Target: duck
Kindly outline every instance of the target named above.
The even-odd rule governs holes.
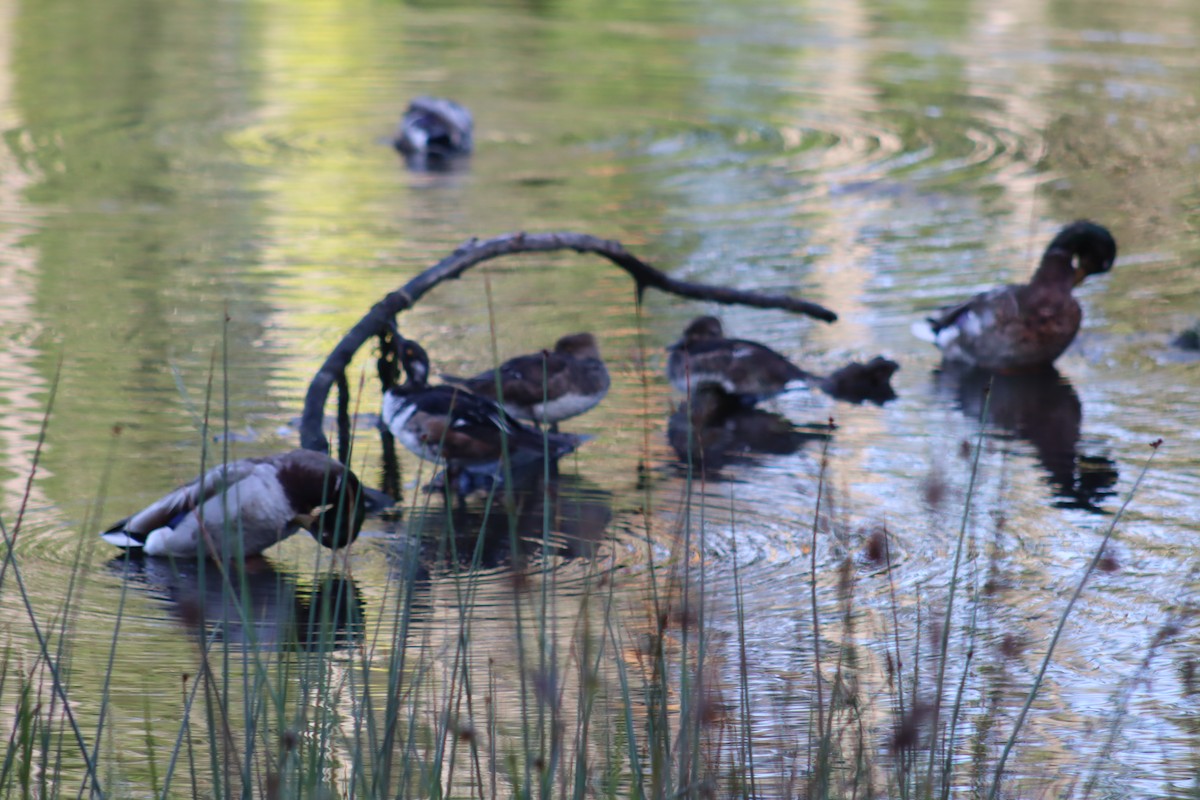
[[[547,457],[554,461],[573,451],[590,437],[537,431],[524,425],[494,401],[455,385],[428,385],[429,357],[419,343],[398,336],[399,361],[405,372],[405,382],[391,386],[383,393],[381,421],[401,444],[420,458],[446,466],[449,483],[458,488],[458,478],[465,472],[498,475],[506,460],[511,468]]]
[[[462,386],[477,395],[501,402],[504,409],[513,417],[549,427],[552,432],[557,430],[557,423],[592,410],[606,395],[610,386],[610,377],[599,350],[595,336],[588,331],[564,336],[558,339],[553,349],[515,357],[504,362],[497,368],[487,370],[469,378],[444,375],[446,383]]]
[[[693,319],[685,329],[681,338],[667,348],[669,353],[666,370],[669,382],[678,391],[687,395],[700,386],[714,385],[748,405],[776,396],[788,389],[806,386],[813,376],[767,346],[748,340],[726,338],[721,321],[717,317],[705,315]]]
[[[455,101],[446,98],[422,96],[410,101],[393,140],[393,146],[407,157],[421,156],[445,159],[469,154],[472,150],[473,118],[469,110]]]
[[[933,343],[941,350],[944,359],[995,372],[1007,372],[1038,369],[1051,365],[1074,340],[1082,319],[1082,309],[1071,290],[1090,276],[1108,272],[1116,261],[1117,245],[1110,231],[1101,225],[1087,220],[1078,220],[1062,228],[1047,247],[1036,270],[1027,284],[1002,286],[976,295],[963,303],[945,308],[912,328],[917,336]]]
[[[690,322],[679,341],[668,347],[667,376],[673,387],[683,394],[691,395],[701,388],[712,386],[749,407],[794,388],[815,388],[836,399],[858,404],[867,401],[880,405],[896,398],[889,381],[900,365],[879,355],[866,363],[852,362],[827,376],[806,371],[769,347],[754,341],[726,338],[721,321],[714,316],[700,316]]]
[[[365,488],[350,469],[324,454],[302,448],[274,455],[237,460],[215,467],[196,480],[178,488],[104,531],[100,537],[110,544],[140,555],[194,559],[201,556],[220,561],[255,556],[301,529],[308,530],[325,548],[336,549],[349,545],[359,534],[369,502]]]

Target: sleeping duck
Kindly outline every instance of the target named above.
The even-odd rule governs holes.
[[[1115,240],[1106,228],[1090,221],[1080,220],[1064,227],[1049,244],[1035,273],[1027,284],[1003,286],[977,295],[961,304],[943,309],[935,316],[912,327],[917,336],[933,343],[942,351],[944,359],[995,371],[1016,371],[1048,366],[1069,347],[1078,331],[1082,317],[1082,309],[1071,290],[1090,275],[1107,272],[1113,265],[1117,252]]]
[[[896,397],[889,380],[899,367],[895,362],[879,356],[866,363],[852,362],[826,377],[805,371],[777,352],[757,342],[725,338],[721,321],[711,316],[700,316],[689,324],[680,340],[668,348],[667,376],[673,387],[685,394],[692,394],[700,388],[715,387],[748,406],[793,388],[814,387],[834,398],[854,403],[870,401],[880,405]]]
[[[684,331],[682,338],[668,348],[667,377],[674,388],[687,395],[700,386],[713,385],[749,404],[773,397],[790,388],[805,386],[812,376],[775,351],[757,342],[726,338],[720,320],[712,316],[701,316],[693,320]]]
[[[452,486],[462,472],[497,474],[507,454],[510,466],[547,457],[557,459],[576,449],[587,437],[555,433],[541,433],[525,426],[490,399],[452,385],[428,386],[429,359],[422,347],[414,341],[398,338],[399,360],[406,373],[406,382],[387,388],[382,401],[382,421],[400,443],[422,459],[445,464]]]
[[[463,106],[449,99],[423,96],[413,99],[406,110],[393,141],[393,146],[407,157],[421,156],[445,159],[469,154],[472,149],[473,118],[470,112]]]
[[[179,488],[100,534],[110,544],[146,555],[192,558],[202,555],[217,559],[256,555],[304,527],[324,546],[333,549],[349,545],[358,535],[366,510],[367,494],[352,471],[325,454],[299,449],[267,457],[242,459],[211,469],[199,479]]]
[[[584,332],[561,337],[553,349],[516,357],[505,362],[495,369],[484,371],[471,378],[443,377],[449,383],[459,385],[478,395],[496,400],[498,383],[504,409],[514,417],[550,426],[556,431],[558,422],[582,414],[597,405],[607,393],[610,385],[610,377],[600,354],[595,337],[590,333]]]

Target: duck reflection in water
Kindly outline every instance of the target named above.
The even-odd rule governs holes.
[[[716,474],[727,464],[748,459],[755,454],[788,455],[797,452],[807,443],[828,440],[832,427],[828,425],[796,426],[784,416],[745,404],[741,398],[727,393],[714,383],[697,387],[668,419],[667,439],[681,462],[708,475]]]
[[[611,493],[574,474],[559,474],[555,468],[547,472],[545,463],[534,463],[511,475],[511,489],[481,484],[474,489],[486,499],[481,503],[445,505],[439,503],[410,508],[406,520],[406,530],[419,535],[426,563],[453,561],[465,564],[473,562],[478,547],[478,565],[487,569],[525,559],[545,543],[549,549],[542,554],[568,558],[591,557],[605,539],[613,516]]]
[[[1106,457],[1078,454],[1082,417],[1082,405],[1072,385],[1052,366],[1029,372],[1005,375],[953,363],[945,363],[934,375],[938,392],[952,398],[966,416],[978,420],[986,405],[986,422],[1032,444],[1038,459],[1049,474],[1049,481],[1056,495],[1055,506],[1102,512],[1096,502],[1113,495],[1118,473],[1114,462]]]
[[[216,563],[158,559],[140,559],[123,556],[110,560],[109,567],[122,577],[167,603],[174,615],[190,630],[205,636],[214,635],[225,643],[262,649],[293,650],[316,652],[342,649],[360,644],[364,635],[363,611],[365,604],[352,577],[330,572],[316,576],[311,586],[301,586],[295,575],[277,570],[269,560],[259,555],[230,565],[227,575]]]

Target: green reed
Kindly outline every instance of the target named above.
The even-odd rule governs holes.
[[[15,652],[10,635],[0,659],[0,694],[9,709],[0,764],[0,795],[18,797],[390,798],[395,797],[647,798],[804,796],[810,798],[949,797],[964,778],[964,720],[982,692],[975,654],[981,591],[976,577],[962,636],[952,636],[969,520],[981,470],[982,437],[976,444],[942,613],[918,612],[910,672],[904,672],[904,644],[889,531],[881,531],[880,579],[888,580],[888,620],[881,632],[862,632],[848,510],[838,509],[822,451],[808,538],[808,624],[812,642],[811,677],[796,679],[813,698],[799,726],[765,721],[747,639],[746,589],[733,546],[732,682],[723,687],[707,552],[711,536],[738,536],[736,484],[728,484],[727,500],[714,499],[708,478],[688,460],[678,502],[664,499],[664,478],[647,471],[641,479],[640,504],[618,523],[640,540],[641,564],[623,568],[615,542],[583,565],[581,599],[572,618],[556,608],[560,587],[549,471],[543,473],[540,529],[520,531],[511,488],[489,491],[478,531],[457,531],[453,495],[415,494],[405,505],[405,520],[386,544],[362,540],[354,546],[396,563],[372,624],[340,651],[337,626],[357,612],[347,591],[321,589],[350,571],[318,552],[306,577],[309,602],[289,639],[273,641],[257,632],[251,576],[241,563],[197,562],[201,576],[216,576],[219,593],[194,609],[193,666],[179,679],[179,724],[155,717],[149,695],[142,697],[135,739],[147,749],[144,766],[125,764],[120,739],[131,734],[111,699],[132,678],[121,669],[135,590],[124,584],[116,595],[111,636],[101,664],[74,661],[71,646],[90,581],[94,548],[84,532],[54,624],[40,619],[24,586],[16,534],[0,524],[6,546],[0,587],[18,595],[37,649],[30,654]],[[490,640],[478,638],[492,515],[502,515],[512,557],[513,666],[480,653]],[[1001,750],[984,756],[992,782],[978,786],[994,797],[1072,609],[1151,463],[1147,461],[1062,613],[1020,714]],[[888,694],[869,697],[857,686],[873,652],[889,664]],[[74,674],[99,671],[99,698],[81,716]],[[921,661],[936,658],[930,713],[921,719]],[[923,619],[940,620],[935,653],[919,653]],[[832,589],[817,554],[832,542],[839,573]],[[443,534],[428,543],[419,519],[444,518]],[[448,610],[446,644],[437,643],[434,611]],[[278,581],[274,605],[293,603],[297,590]],[[951,682],[947,668],[960,646],[959,675]],[[220,625],[236,624],[244,635],[235,642]],[[99,520],[109,466],[92,514]],[[901,744],[900,729],[912,723],[915,739]],[[664,537],[662,521],[669,513],[679,522]],[[917,776],[918,752],[929,762]]]

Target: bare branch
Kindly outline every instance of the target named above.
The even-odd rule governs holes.
[[[618,242],[583,234],[567,232],[538,234],[517,232],[482,241],[471,238],[450,255],[381,300],[347,333],[329,355],[309,385],[301,418],[300,437],[302,447],[328,453],[329,444],[323,432],[324,409],[331,386],[340,379],[352,358],[368,339],[382,335],[396,315],[411,307],[429,291],[444,281],[458,278],[472,266],[497,257],[519,253],[567,250],[600,255],[628,272],[636,283],[638,299],[648,287],[679,296],[721,303],[783,310],[805,314],[827,322],[838,319],[834,312],[815,303],[785,295],[772,295],[677,280],[652,267],[630,253]]]

